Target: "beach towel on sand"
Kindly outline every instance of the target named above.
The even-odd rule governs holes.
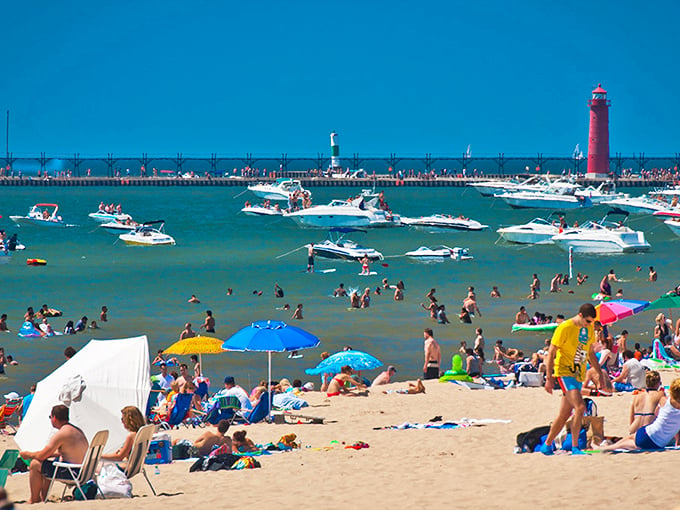
[[[394,429],[398,430],[415,429],[453,429],[462,427],[479,426],[496,423],[501,423],[506,424],[512,422],[509,420],[485,419],[477,419],[463,418],[455,422],[447,421],[441,422],[413,423],[409,422],[405,422],[399,425],[395,425],[383,427],[375,427],[374,430],[383,430]]]
[[[190,472],[201,471],[210,471],[238,469],[261,467],[260,463],[251,457],[240,456],[226,453],[213,456],[203,457],[199,458],[189,469]],[[243,461],[243,459],[248,459],[250,460]]]

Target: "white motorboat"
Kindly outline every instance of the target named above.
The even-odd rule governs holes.
[[[505,241],[522,244],[553,244],[552,237],[558,234],[569,230],[564,219],[564,213],[560,212],[553,212],[546,218],[535,218],[525,224],[499,228],[496,231]]]
[[[432,229],[449,229],[460,230],[479,231],[488,228],[488,225],[481,224],[480,222],[461,216],[455,217],[450,215],[438,214],[416,218],[410,218],[402,217],[401,222],[405,225],[416,227],[420,227]]]
[[[680,211],[674,210],[676,211],[659,211],[652,214],[656,217],[667,218],[664,223],[675,235],[680,236]]]
[[[555,235],[552,239],[555,244],[566,251],[572,248],[575,253],[599,253],[603,254],[641,252],[647,251],[652,247],[646,242],[644,232],[632,230],[624,224],[629,213],[619,209],[612,209],[600,222],[586,222],[583,226]],[[622,216],[622,220],[617,222],[609,221],[609,217],[613,215]]]
[[[162,219],[156,221],[148,222],[136,227],[133,231],[119,235],[119,239],[130,245],[155,246],[164,245],[175,245],[175,239],[163,232],[164,222]],[[154,228],[153,225],[159,225],[159,228]]]
[[[646,194],[638,197],[632,197],[626,194],[624,196],[610,200],[606,200],[600,203],[618,208],[633,214],[652,214],[659,211],[663,211],[672,210],[672,206],[667,202]]]
[[[89,213],[88,216],[94,220],[101,223],[106,223],[116,221],[124,222],[131,219],[131,217],[129,214],[117,213],[108,213],[102,210],[97,210],[99,211],[93,213]]]
[[[545,191],[522,191],[501,193],[493,196],[501,199],[513,208],[531,208],[554,209],[572,209],[592,207],[593,203],[589,197],[581,195],[576,195],[573,188],[569,189],[551,188]]]
[[[103,223],[102,222],[99,226],[109,233],[117,235],[124,233],[133,231],[139,224],[135,222],[129,221],[114,221]]]
[[[406,252],[405,256],[421,259],[427,259],[431,260],[440,259],[470,260],[473,259],[467,248],[456,247],[452,248],[444,245],[439,245],[431,248],[426,246],[422,246],[412,251]]]
[[[321,205],[283,214],[303,227],[329,228],[336,227],[393,227],[402,225],[401,218],[397,215],[375,208],[365,203],[362,197],[351,202],[340,200],[333,200],[329,205]],[[369,203],[377,200],[373,199]]]
[[[544,175],[537,175],[521,180],[516,177],[508,180],[502,179],[498,179],[485,181],[471,182],[467,183],[467,186],[473,187],[483,196],[493,196],[505,192],[528,191],[542,191],[551,186],[560,185],[563,187],[580,187],[577,185],[568,183],[562,177],[554,179],[548,174]]]
[[[259,183],[254,185],[250,185],[247,189],[257,196],[267,200],[275,200],[284,201],[288,200],[290,194],[296,191],[303,192],[311,196],[311,192],[304,189],[299,180],[295,180],[287,178],[279,178],[273,183]]]
[[[39,203],[32,206],[26,216],[10,216],[10,219],[19,225],[24,224],[30,224],[53,227],[71,227],[76,225],[67,224],[63,221],[62,217],[57,214],[58,210],[58,204]]]
[[[311,245],[315,255],[326,258],[358,261],[367,256],[371,261],[380,260],[384,258],[380,252],[372,248],[362,246],[351,240],[345,238],[345,235],[352,232],[361,232],[365,233],[367,231],[351,228],[333,228],[329,230],[328,239],[320,243],[309,244],[305,245],[308,249]]]
[[[242,208],[241,211],[244,214],[250,216],[279,216],[283,215],[283,211],[277,206],[271,207],[272,206],[266,207],[263,205],[250,205]]]
[[[616,192],[615,184],[610,181],[605,181],[595,188],[591,185],[581,189],[577,189],[573,192],[577,197],[579,196],[588,197],[594,205],[598,205],[607,201],[619,198],[623,198],[625,194]]]

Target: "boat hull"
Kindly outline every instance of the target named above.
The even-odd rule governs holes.
[[[54,227],[61,228],[69,226],[62,221],[54,221],[31,218],[23,216],[10,216],[10,219],[17,224],[22,225],[34,225],[46,227]]]
[[[572,248],[574,253],[608,254],[646,252],[650,250],[651,246],[647,243],[631,244],[622,244],[614,240],[592,239],[560,239],[559,236],[554,236],[553,241],[558,247],[566,251]]]
[[[519,244],[553,244],[552,237],[557,234],[557,229],[552,232],[523,231],[507,229],[498,229],[497,232],[503,239],[509,242]]]

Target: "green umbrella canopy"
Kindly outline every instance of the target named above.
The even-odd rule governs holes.
[[[680,296],[676,295],[667,294],[651,302],[647,310],[662,309],[676,308],[680,308]]]

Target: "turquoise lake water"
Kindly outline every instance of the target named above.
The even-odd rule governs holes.
[[[548,215],[546,211],[518,210],[466,188],[390,188],[385,195],[393,211],[409,217],[436,213],[463,214],[491,226],[488,231],[429,233],[408,228],[374,229],[351,238],[384,253],[388,267],[373,263],[377,276],[360,277],[360,264],[316,258],[316,269],[336,268],[336,272],[306,275],[306,249],[282,258],[275,257],[326,237],[325,230],[301,229],[287,219],[248,217],[238,213],[249,193],[233,198],[246,188],[203,187],[133,188],[18,188],[7,187],[2,201],[0,225],[10,234],[16,231],[28,250],[15,253],[10,264],[0,265],[0,313],[8,313],[11,332],[0,339],[0,343],[21,365],[7,368],[7,379],[0,379],[0,390],[15,390],[22,393],[64,361],[63,349],[69,345],[79,348],[92,338],[109,339],[147,334],[151,353],[176,341],[185,323],[202,324],[206,309],[212,309],[217,322],[216,335],[223,340],[253,320],[276,319],[289,321],[296,304],[304,303],[304,320],[293,322],[322,338],[320,347],[305,352],[302,359],[288,359],[286,354],[273,355],[273,377],[306,378],[303,369],[317,365],[320,351],[337,351],[346,345],[372,353],[385,363],[398,367],[398,380],[415,379],[422,370],[422,330],[431,326],[442,347],[444,369],[462,340],[473,341],[475,327],[483,327],[488,346],[498,338],[527,352],[543,344],[542,334],[509,332],[518,307],[524,303],[528,311],[570,316],[597,291],[600,279],[611,268],[625,281],[612,287],[623,288],[625,297],[652,300],[679,283],[675,265],[680,241],[660,221],[647,216],[630,216],[629,225],[644,231],[653,250],[649,253],[608,256],[574,256],[574,271],[591,275],[587,284],[577,288],[575,281],[560,294],[547,293],[553,274],[569,270],[567,254],[554,246],[518,246],[497,244],[496,228]],[[130,247],[99,228],[86,214],[95,211],[100,201],[120,203],[138,221],[166,219],[166,231],[178,241],[175,247]],[[83,315],[98,321],[102,304],[109,308],[109,321],[98,330],[46,339],[19,339],[16,335],[28,305],[38,309],[44,303],[64,311],[63,317],[50,320],[55,330],[62,330],[67,320],[77,321]],[[235,376],[245,387],[266,376],[266,353],[227,353],[203,357],[205,372],[217,382],[227,373]],[[340,281],[348,288],[377,287],[383,278],[406,282],[405,301],[394,302],[391,295],[373,296],[370,309],[348,311],[349,301],[330,297]],[[63,219],[80,226],[55,230],[33,226],[15,227],[8,216],[24,214],[34,202],[58,202]],[[426,264],[398,256],[422,245],[467,246],[475,259]],[[615,334],[624,328],[631,332],[631,340],[649,344],[656,312],[647,312],[613,325]],[[482,315],[471,325],[460,324],[456,317],[469,285],[475,286]],[[419,305],[433,286],[440,303],[446,304],[452,325],[435,324]],[[311,188],[315,205],[357,194],[357,188]],[[602,218],[607,208],[601,206],[566,214],[569,222]],[[532,273],[539,273],[543,290],[538,301],[527,301]],[[46,267],[27,267],[25,258],[47,259]],[[654,284],[646,281],[650,264],[658,270],[659,278]],[[275,281],[285,290],[285,299],[274,299],[273,291]],[[491,286],[498,285],[503,298],[490,299]],[[191,294],[196,294],[202,304],[186,303]],[[290,312],[275,309],[289,302]],[[632,194],[641,194],[645,189],[626,189]],[[235,289],[232,297],[225,294],[228,287]]]

